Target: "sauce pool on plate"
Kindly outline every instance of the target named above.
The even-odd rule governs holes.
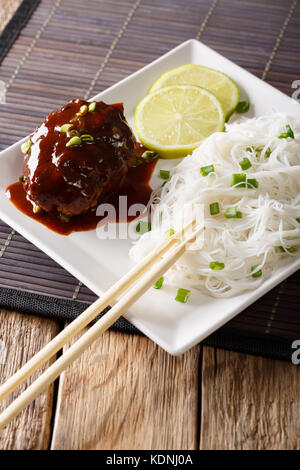
[[[20,148],[24,154],[23,174],[21,181],[11,184],[6,190],[7,195],[11,201],[20,211],[59,234],[67,235],[74,231],[94,230],[99,222],[129,222],[137,216],[128,217],[128,208],[134,204],[147,205],[151,195],[150,180],[155,164],[156,155],[149,158],[147,149],[137,142],[126,120],[122,103],[108,104],[101,101],[92,103],[79,99],[75,99],[49,114],[44,121]],[[97,216],[97,207],[100,203],[113,205],[112,213]],[[124,197],[120,208],[120,196],[127,196],[127,211],[123,211]]]
[[[60,219],[57,214],[43,211],[36,214],[33,211],[32,203],[27,199],[25,190],[22,183],[18,181],[8,186],[6,190],[7,195],[16,208],[26,215],[46,226],[48,228],[62,235],[68,235],[75,231],[85,231],[95,229],[98,223],[107,216],[96,216],[96,207],[82,214],[73,216],[66,222]],[[112,204],[116,211],[117,218],[116,222],[130,222],[136,217],[127,215],[126,220],[120,220],[119,215],[119,196],[127,196],[127,207],[137,203],[146,205],[149,201],[152,190],[149,183],[155,167],[157,160],[150,162],[144,162],[138,166],[129,168],[125,181],[120,189],[112,193],[104,200],[98,203]]]

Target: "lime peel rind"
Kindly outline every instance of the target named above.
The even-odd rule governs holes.
[[[203,139],[214,132],[223,131],[224,127],[225,118],[222,106],[216,96],[208,90],[201,87],[189,85],[181,85],[162,88],[144,97],[137,106],[135,114],[135,127],[141,143],[151,150],[156,150],[164,158],[176,158],[183,157],[191,153],[195,148],[199,146]],[[163,136],[164,132],[157,132],[155,139],[148,136],[152,133],[151,124],[151,119],[149,120],[149,116],[155,115],[155,122],[152,123],[155,132],[160,125],[157,120],[159,117],[159,113],[151,111],[151,104],[155,106],[156,98],[161,97],[158,107],[160,107],[164,99],[169,106],[170,102],[173,109],[174,121],[170,126],[170,121],[167,123],[162,120],[160,131],[163,129],[163,125],[175,128],[178,123],[177,113],[175,103],[169,98],[178,94],[180,106],[182,107],[182,96],[179,97],[180,92],[186,100],[191,99],[198,99],[200,104],[205,99],[208,103],[205,108],[201,111],[201,106],[199,106],[199,123],[202,123],[194,131],[194,133],[203,135],[203,138],[194,140],[187,144],[175,145],[164,145],[159,138]],[[211,112],[213,119],[201,119],[202,111],[207,115]],[[188,111],[186,116],[181,117],[186,128],[188,125],[189,116]],[[216,122],[215,126],[208,126],[212,128],[207,132],[207,123]],[[192,120],[195,120],[193,112]],[[147,125],[144,124],[147,119]]]
[[[235,110],[240,100],[240,89],[233,79],[225,73],[215,69],[201,65],[195,64],[186,64],[170,70],[161,75],[153,84],[149,92],[150,93],[167,86],[178,85],[188,85],[201,86],[214,93],[221,103],[224,110],[226,121],[230,117]],[[220,86],[216,87],[211,86],[214,80],[208,80],[209,75],[218,77],[217,84],[219,84],[221,78],[221,84],[228,86],[232,90],[230,103],[228,103],[228,93],[226,92],[224,97],[220,90]],[[188,75],[189,71],[195,71],[194,75],[198,75],[198,79],[188,81],[187,78],[180,80],[176,84],[176,77],[183,75]],[[206,72],[207,75],[206,79],[206,83],[199,81],[199,72]]]

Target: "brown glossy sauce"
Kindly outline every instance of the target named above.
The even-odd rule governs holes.
[[[85,231],[95,229],[98,223],[107,216],[96,216],[96,208],[91,209],[83,214],[70,217],[69,222],[64,222],[55,214],[43,211],[37,214],[33,213],[33,207],[31,202],[27,199],[25,190],[21,182],[15,182],[7,187],[6,192],[9,198],[16,208],[28,216],[44,225],[48,228],[62,235],[68,235],[72,232],[77,231]],[[112,204],[116,210],[117,222],[131,222],[135,217],[129,217],[127,214],[126,220],[120,220],[119,213],[119,196],[127,196],[127,207],[137,203],[147,205],[152,191],[149,183],[157,161],[152,162],[144,162],[136,167],[131,167],[128,172],[125,181],[120,189],[106,196],[105,200],[98,203]]]
[[[133,160],[135,156],[135,138],[125,119],[122,103],[108,105],[103,102],[95,102],[95,107],[93,111],[88,111],[89,102],[79,99],[74,99],[64,106],[50,113],[43,122],[29,138],[30,147],[24,159],[23,173],[24,177],[23,184],[29,199],[37,206],[47,212],[58,212],[68,216],[73,216],[82,214],[95,206],[100,198],[105,199],[109,194],[122,186],[129,168],[135,164]],[[71,127],[69,132],[61,129],[66,125]],[[77,143],[69,145],[74,138]],[[80,114],[83,107],[85,114]]]

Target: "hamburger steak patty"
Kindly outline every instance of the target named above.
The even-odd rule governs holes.
[[[99,198],[110,192],[118,189],[124,181],[134,155],[135,139],[124,117],[122,104],[107,105],[103,102],[93,102],[93,104],[83,100],[76,99],[48,115],[45,120],[30,137],[29,148],[24,160],[23,183],[28,198],[39,211],[39,207],[47,212],[58,212],[70,216],[82,214],[97,204]]]

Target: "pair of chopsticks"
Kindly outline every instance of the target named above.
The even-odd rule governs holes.
[[[61,356],[46,370],[0,414],[0,430],[4,427],[42,392],[103,333],[141,296],[174,264],[185,251],[188,244],[193,242],[203,229],[202,225],[196,228],[194,220],[185,227],[152,251],[138,264],[134,267],[102,296],[98,299],[53,339],[0,387],[0,402],[9,395],[78,333],[93,320],[108,306],[115,300],[136,281],[135,285],[125,293],[117,303],[91,327]]]

